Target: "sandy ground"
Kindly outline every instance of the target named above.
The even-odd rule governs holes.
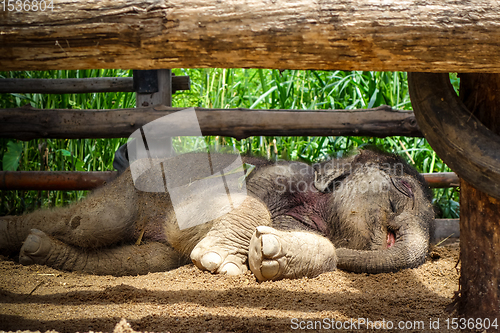
[[[300,328],[317,327],[306,331],[310,332],[318,330],[321,324],[324,331],[329,331],[329,325],[345,325],[343,331],[366,331],[362,318],[368,319],[378,325],[394,326],[392,331],[399,331],[398,325],[406,326],[406,331],[420,331],[447,332],[446,319],[454,316],[445,310],[458,288],[458,273],[456,267],[459,247],[457,241],[435,248],[424,265],[416,269],[409,269],[396,273],[371,275],[349,273],[338,271],[323,274],[313,279],[287,280],[273,282],[257,283],[253,275],[230,277],[202,272],[190,265],[168,272],[128,277],[97,276],[63,272],[41,266],[23,266],[5,258],[0,259],[0,330],[18,330],[72,332],[103,331],[128,332],[136,331],[175,332],[277,332],[296,331]],[[430,330],[430,319],[434,324],[434,330]]]

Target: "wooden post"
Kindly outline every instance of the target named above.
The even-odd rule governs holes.
[[[461,262],[460,293],[458,301],[458,310],[461,317],[467,318],[489,318],[492,322],[496,319],[499,326],[500,324],[500,201],[493,198],[477,190],[469,183],[462,181],[460,196],[460,256]],[[486,126],[500,136],[500,74],[461,74],[460,97],[471,112]]]
[[[136,92],[136,107],[147,107],[157,105],[163,105],[168,107],[172,107],[172,74],[171,69],[160,69],[156,70],[157,76],[157,92],[144,94],[142,93]],[[168,146],[165,151],[170,152],[169,154],[173,153],[172,141],[170,137],[169,139],[164,139]],[[139,71],[134,71],[135,73]]]

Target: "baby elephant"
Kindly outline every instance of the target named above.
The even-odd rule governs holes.
[[[163,178],[176,191],[144,191],[152,181],[146,170],[140,177],[133,177],[129,168],[114,181],[95,191],[83,200],[64,208],[37,211],[21,216],[0,217],[0,248],[4,253],[20,251],[19,260],[22,264],[44,264],[58,269],[96,274],[131,275],[170,270],[192,261],[198,268],[215,273],[242,274],[250,269],[260,281],[288,278],[312,277],[337,268],[349,271],[371,273],[392,272],[421,265],[427,256],[434,218],[430,192],[422,176],[399,157],[365,149],[353,156],[312,165],[299,162],[271,162],[253,157],[242,157],[246,174],[231,172],[226,168],[240,156],[228,154],[209,154],[210,166],[208,171],[199,167],[208,154],[192,153],[175,156],[162,162]],[[196,191],[206,200],[196,200],[185,194],[179,202],[178,191],[195,189],[195,180],[217,178],[221,181],[196,187]],[[247,191],[232,192],[229,184],[236,184]],[[180,227],[181,216],[190,223]],[[226,174],[216,172],[224,169]]]

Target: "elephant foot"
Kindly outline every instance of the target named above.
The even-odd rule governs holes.
[[[241,252],[246,252],[236,246],[233,247],[220,243],[218,237],[206,237],[197,244],[191,253],[190,257],[193,262],[198,268],[215,273],[220,273],[230,275],[237,275],[246,273],[247,270],[245,254]]]
[[[32,229],[30,234],[27,237],[20,251],[19,259],[20,263],[24,265],[39,264],[45,264],[46,258],[50,256],[51,251],[53,247],[53,243],[52,239],[43,232],[37,229]]]
[[[248,270],[247,266],[248,252],[251,237],[254,233],[256,226],[263,224],[270,224],[270,217],[266,206],[260,201],[248,196],[239,207],[215,221],[213,226],[203,239],[194,247],[190,254],[191,261],[199,268],[214,273],[221,273],[231,275],[245,274]]]
[[[314,277],[324,272],[335,270],[337,260],[335,248],[331,242],[326,238],[320,235],[312,233],[296,231],[292,232],[286,231],[280,231],[270,227],[264,226],[258,226],[250,242],[248,258],[250,268],[259,281],[274,280],[289,278]]]

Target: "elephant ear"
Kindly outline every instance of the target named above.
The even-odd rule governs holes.
[[[334,159],[317,164],[313,165],[315,173],[314,185],[318,191],[325,193],[333,192],[338,184],[339,185],[341,181],[351,174],[352,170],[352,157],[347,159]]]
[[[409,73],[408,78],[411,100],[418,125],[428,142],[444,162],[462,178],[478,189],[497,199],[500,199],[500,137],[486,127],[470,112],[457,96],[450,82],[448,74],[424,73]]]
[[[117,170],[119,175],[121,175],[129,166],[128,153],[127,148],[127,144],[123,144],[125,145],[120,146],[115,153],[113,164],[113,168]]]

